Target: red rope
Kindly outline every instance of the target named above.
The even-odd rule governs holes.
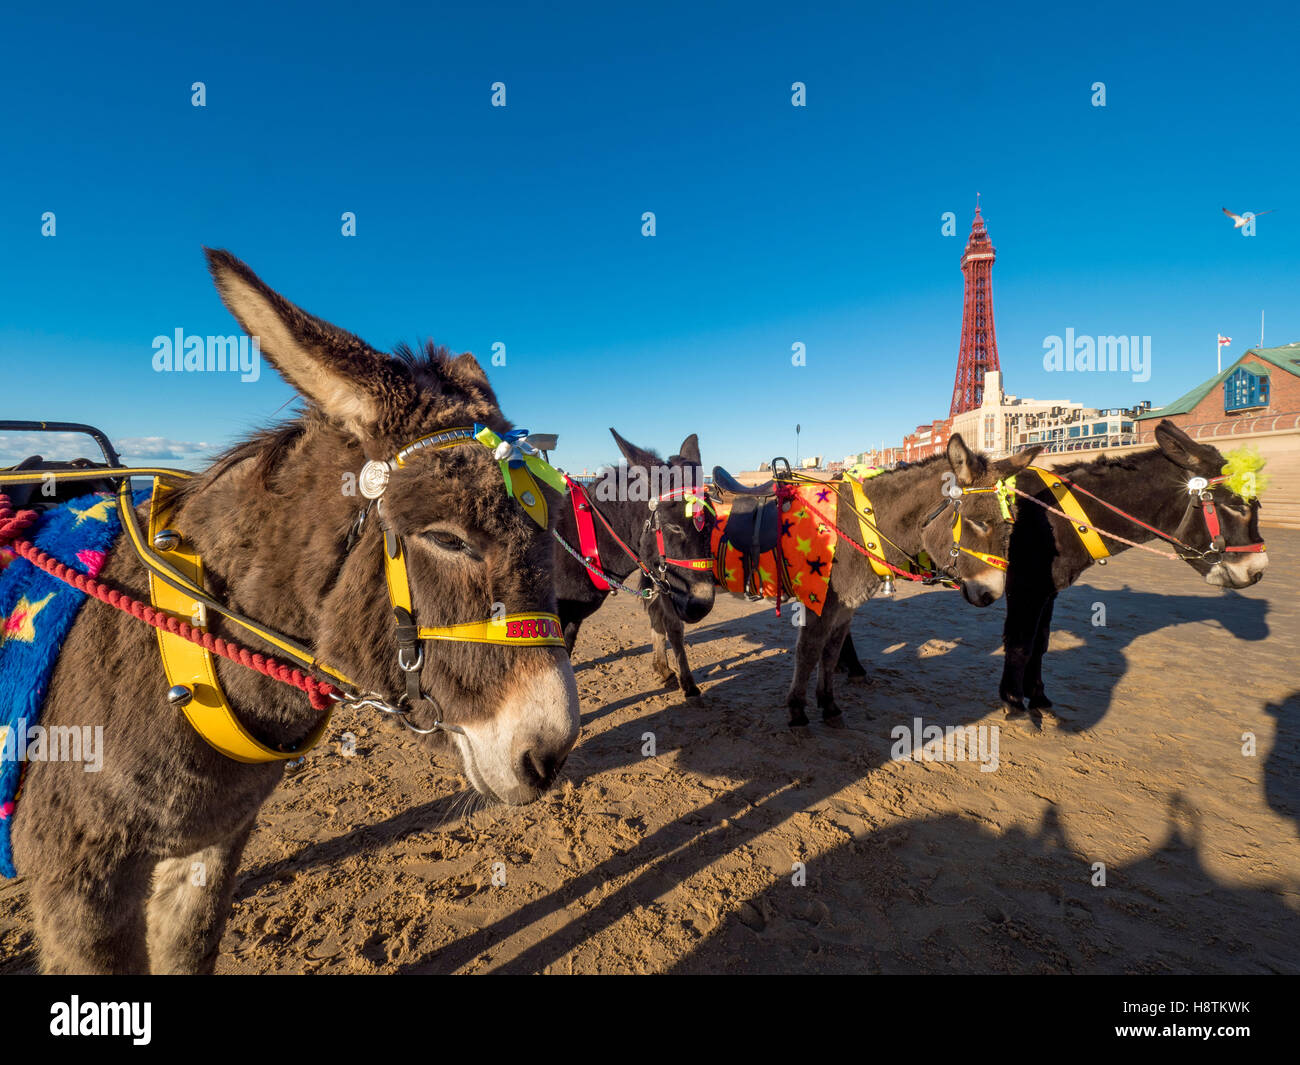
[[[841,539],[845,540],[857,551],[870,559],[873,559],[907,580],[920,581],[940,576],[937,571],[931,570],[921,574],[914,574],[904,570],[859,544],[839,527],[837,523],[829,519],[822,511],[809,501],[803,499],[803,504],[832,528]]]
[[[37,515],[33,509],[14,513],[7,495],[0,493],[0,543],[10,542],[14,554],[68,585],[136,618],[157,629],[164,630],[277,681],[291,685],[305,692],[315,710],[322,711],[332,705],[334,695],[343,695],[335,686],[318,680],[273,658],[195,628],[186,622],[152,607],[69,567],[42,551],[29,541],[17,540],[16,536],[35,522]]]

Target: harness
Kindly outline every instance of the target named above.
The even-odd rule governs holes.
[[[927,584],[939,584],[952,589],[961,588],[962,578],[948,569],[935,564],[924,549],[914,557],[886,536],[875,521],[875,509],[865,490],[864,481],[883,473],[883,469],[871,468],[857,476],[850,474],[845,479],[850,485],[853,499],[850,507],[857,518],[862,541],[861,545],[836,525],[836,532],[867,558],[872,570],[885,583],[881,594],[892,594],[894,575]],[[927,516],[921,527],[925,529],[951,506],[953,511],[951,559],[966,554],[993,568],[1006,571],[1009,563],[1004,557],[976,550],[962,544],[962,519],[960,505],[963,496],[992,493],[997,495],[1004,520],[1011,520],[1010,505],[1015,489],[1015,476],[999,480],[990,487],[972,488],[953,485],[948,491],[943,502]],[[882,544],[887,544],[904,557],[906,563],[903,568],[887,560]]]
[[[771,463],[773,474],[769,495],[758,496],[754,491],[737,496],[737,500],[765,500],[780,512],[788,511],[795,499],[821,522],[820,529],[830,531],[866,558],[882,586],[881,595],[891,595],[895,576],[911,581],[957,589],[964,580],[949,568],[937,565],[923,549],[913,556],[885,534],[876,520],[876,509],[866,491],[865,482],[886,471],[870,467],[852,467],[839,482],[809,477],[791,469],[786,459],[778,458]],[[966,488],[955,485],[949,489],[943,502],[928,515],[920,527],[924,531],[946,508],[953,507],[951,559],[967,554],[986,565],[1004,571],[1008,568],[1007,559],[964,545],[961,500],[965,495],[996,493],[1004,520],[1011,521],[1010,505],[1014,502],[1014,476],[988,487]],[[754,578],[756,569],[765,578],[766,572],[758,569],[763,523],[754,515],[748,556],[745,531],[737,543],[729,522],[723,538],[718,542],[715,575],[718,582],[734,592],[730,572],[723,563],[728,545],[740,553],[743,570],[742,589],[751,598],[759,598],[766,589]],[[788,556],[783,555],[784,530],[772,547],[778,615],[782,595],[804,599],[789,583]],[[858,540],[837,523],[834,504],[843,504],[856,515]],[[827,511],[804,490],[811,487],[835,492]],[[885,556],[886,545],[903,557],[899,564]],[[725,471],[715,470],[715,479],[725,475]]]
[[[1174,534],[1167,534],[1101,498],[1061,474],[1031,465],[1027,469],[1037,474],[1053,495],[1060,509],[1054,512],[1068,519],[1091,559],[1104,566],[1111,553],[1102,541],[1103,536],[1130,546],[1148,550],[1145,546],[1099,529],[1089,521],[1086,513],[1071,490],[1081,492],[1117,515],[1135,524],[1177,549],[1177,554],[1155,552],[1166,557],[1217,564],[1225,553],[1263,552],[1267,549],[1263,541],[1233,546],[1226,546],[1212,490],[1213,486],[1229,482],[1232,478],[1226,475],[1208,479],[1197,475],[1187,482],[1188,504]],[[1201,513],[1212,546],[1204,551],[1194,548],[1182,539],[1197,510]],[[1031,495],[1017,490],[1017,494],[1049,510],[1053,509]]]
[[[669,589],[666,578],[669,565],[695,572],[710,571],[713,567],[713,558],[678,558],[668,555],[662,528],[660,504],[681,498],[685,500],[687,518],[694,517],[698,529],[703,530],[705,512],[712,509],[708,500],[689,488],[672,489],[648,501],[649,515],[642,530],[654,529],[658,556],[654,570],[637,552],[620,537],[604,514],[597,507],[584,486],[565,475],[563,481],[569,492],[579,536],[579,548],[577,552],[557,532],[553,534],[559,543],[584,565],[593,584],[599,591],[612,590],[611,584],[629,590],[603,569],[593,516],[599,520],[611,537],[640,570],[650,584],[651,588],[633,593],[648,600]]]
[[[61,431],[90,431],[104,450],[107,465],[84,470],[0,473],[0,483],[20,483],[111,478],[118,482],[118,511],[129,543],[148,570],[152,608],[84,576],[72,573],[25,542],[14,540],[13,551],[68,583],[138,617],[157,629],[170,703],[179,707],[200,736],[223,755],[248,764],[296,759],[322,738],[334,703],[392,714],[413,732],[463,731],[442,721],[441,707],[420,688],[419,677],[425,639],[521,646],[564,646],[558,616],[546,612],[526,612],[443,626],[418,625],[412,604],[411,585],[401,538],[386,524],[381,501],[391,474],[422,448],[442,449],[473,443],[489,448],[500,465],[507,496],[516,499],[536,524],[547,527],[547,507],[537,479],[562,492],[564,479],[527,441],[527,430],[513,430],[503,438],[485,426],[459,427],[422,437],[401,449],[390,461],[371,460],[362,468],[358,487],[369,502],[352,526],[347,546],[351,549],[373,505],[383,532],[385,577],[396,626],[398,666],[405,678],[405,692],[394,702],[375,692],[363,692],[342,672],[318,660],[309,648],[219,602],[204,591],[201,558],[187,547],[181,534],[167,526],[173,483],[193,477],[189,472],[165,468],[123,466],[103,435],[90,427],[58,423]],[[238,721],[217,680],[213,652],[302,689],[323,717],[304,740],[290,747],[272,748],[255,739]],[[206,610],[212,610],[271,645],[306,668],[306,673],[205,632]],[[146,541],[132,505],[130,479],[133,475],[154,479]],[[35,518],[34,510],[13,516],[0,495],[0,535],[14,536]],[[437,716],[431,728],[419,729],[407,719],[412,703],[423,697],[434,703]],[[56,427],[54,423],[4,422],[0,427],[39,430]]]

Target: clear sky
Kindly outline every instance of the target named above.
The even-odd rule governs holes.
[[[372,4],[58,5],[59,15],[6,11],[0,18],[0,416],[97,422],[133,456],[188,461],[273,418],[292,393],[267,367],[259,381],[153,372],[154,336],[228,334],[235,328],[206,277],[200,245],[230,248],[291,300],[385,348],[426,337],[489,359],[494,342],[506,344],[506,365],[488,370],[508,416],[521,426],[561,434],[555,462],[577,471],[617,457],[605,427],[666,453],[698,431],[705,461],[740,469],[794,450],[794,424],[802,423],[801,452],[843,457],[947,414],[957,353],[962,295],[959,261],[978,191],[998,257],[994,278],[998,346],[1009,392],[1107,406],[1167,402],[1213,373],[1216,333],[1233,336],[1230,356],[1257,342],[1262,309],[1268,345],[1300,341],[1300,82],[1295,69],[1300,17],[1294,4],[900,4],[736,3],[399,5]],[[1044,372],[1043,339],[1066,332],[1152,336],[1152,379]],[[1255,238],[1234,232],[1221,207],[1263,212]],[[340,235],[342,212],[356,212],[357,236]],[[805,82],[807,107],[791,106],[793,82]],[[490,106],[495,81],[506,83],[506,108]],[[206,107],[191,106],[193,82],[206,83]],[[55,212],[56,236],[42,237],[42,212]],[[0,460],[32,448],[0,440]],[[641,235],[644,211],[656,213],[656,236]],[[807,366],[791,366],[793,343],[805,344]],[[940,233],[946,211],[957,215],[957,236]],[[1091,106],[1100,80],[1107,106]]]

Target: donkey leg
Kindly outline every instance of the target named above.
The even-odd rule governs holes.
[[[67,878],[55,880],[37,877],[29,881],[29,893],[42,971],[48,974],[120,975],[149,973],[144,905],[148,884],[149,862],[129,858],[111,869],[93,863],[103,856],[83,853],[78,856],[87,863],[74,869]],[[41,856],[50,869],[64,864],[61,855],[47,853]]]
[[[814,670],[820,661],[823,649],[827,641],[828,627],[825,619],[809,612],[805,619],[805,624],[799,627],[795,650],[795,667],[786,702],[790,717],[789,727],[803,727],[809,724],[805,710],[807,686]]]
[[[850,631],[842,643],[836,668],[836,672],[845,672],[850,683],[867,682],[867,672],[856,653],[856,649]]]
[[[156,974],[211,974],[215,966],[222,934],[229,916],[239,862],[253,824],[251,819],[226,840],[184,857],[164,860],[154,870],[152,895],[147,906],[147,940],[151,971]]]
[[[664,613],[657,601],[650,603],[647,607],[651,628],[651,642],[652,646],[651,667],[654,673],[668,689],[678,688],[678,679],[669,665],[667,657],[668,638],[665,626]]]
[[[692,676],[687,659],[684,641],[684,623],[674,615],[669,617],[669,611],[662,610],[667,641],[673,652],[676,665],[676,674],[684,695],[689,698],[699,698],[701,693]]]
[[[564,620],[564,615],[561,613],[563,637],[565,642],[566,652],[571,657],[581,625],[581,619],[574,619]]]
[[[822,712],[824,722],[830,727],[843,728],[842,712],[834,700],[833,687],[835,665],[839,658],[851,624],[852,612],[845,610],[830,621],[828,634],[820,655],[817,694],[817,703]]]
[[[1028,696],[1028,704],[1030,711],[1049,709],[1053,706],[1052,701],[1046,696],[1042,676],[1043,659],[1048,647],[1056,594],[1047,599],[1040,614],[1038,628],[1032,651],[1025,669],[1024,688]]]
[[[1006,713],[1010,715],[1024,711],[1025,676],[1037,638],[1039,619],[1043,610],[1044,598],[1036,589],[1018,583],[1012,578],[1007,581],[1007,613],[1004,628],[1004,665],[999,691]]]

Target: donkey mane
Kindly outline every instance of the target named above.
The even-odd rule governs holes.
[[[1053,471],[1066,472],[1073,472],[1085,468],[1091,471],[1099,472],[1113,469],[1131,471],[1138,469],[1137,459],[1149,457],[1159,449],[1152,449],[1145,451],[1118,457],[1104,454],[1092,459],[1081,459],[1051,467]]]
[[[435,396],[444,403],[451,399],[454,409],[468,408],[461,421],[489,420],[496,428],[501,420],[496,395],[477,366],[470,366],[465,356],[454,356],[449,349],[429,339],[414,346],[401,342],[392,351],[393,360],[405,368],[420,387],[422,406]],[[254,463],[249,470],[254,483],[264,488],[270,488],[275,475],[298,443],[313,429],[328,429],[333,423],[310,401],[296,418],[274,425],[257,429],[221,453],[202,474],[179,485],[174,498],[179,505],[246,461]],[[456,419],[444,413],[445,427],[450,427]]]

